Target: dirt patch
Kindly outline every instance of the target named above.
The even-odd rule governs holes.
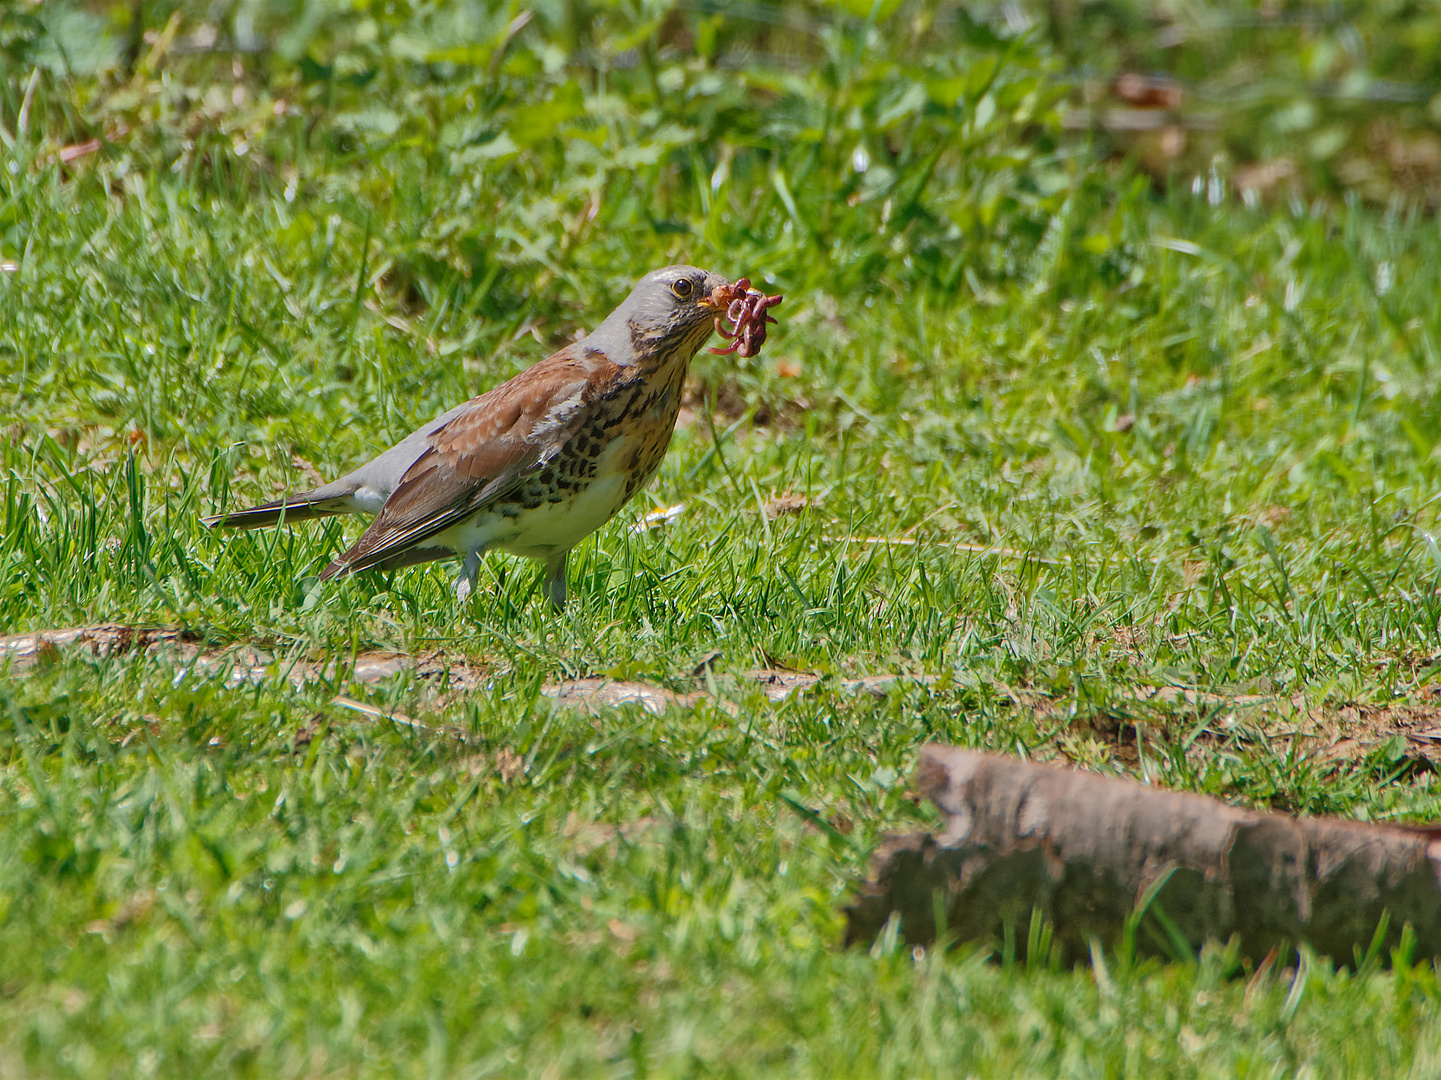
[[[1441,703],[1425,700],[1410,700],[1387,705],[1345,704],[1331,711],[1321,710],[1319,729],[1313,737],[1331,739],[1325,751],[1327,757],[1342,759],[1363,757],[1398,737],[1406,740],[1409,756],[1420,757],[1433,765],[1441,765]],[[1428,692],[1425,696],[1434,700],[1435,694]]]
[[[678,693],[649,684],[600,678],[588,678],[543,686],[543,692],[560,706],[594,712],[634,703],[658,716],[671,707],[691,708],[702,699],[711,700],[706,692]],[[882,700],[898,684],[930,685],[936,681],[937,676],[884,674],[857,678],[830,679],[813,673],[758,669],[745,672],[736,677],[741,686],[756,685],[771,702],[778,703],[825,685],[846,693],[865,693]],[[716,706],[734,715],[740,712],[733,702],[717,701]]]
[[[182,631],[135,627],[116,624],[100,624],[86,627],[61,628],[0,638],[0,660],[11,659],[13,671],[22,671],[38,663],[43,664],[59,657],[61,648],[76,645],[88,646],[94,655],[102,657],[124,653],[138,647],[147,647],[158,642],[180,642],[185,639]]]
[[[192,635],[180,630],[105,624],[87,627],[61,628],[0,638],[0,666],[8,661],[13,675],[59,660],[63,650],[87,650],[97,659],[137,652],[169,658],[179,666],[206,676],[223,675],[228,685],[284,680],[298,687],[313,683],[340,683],[351,681],[374,685],[408,671],[445,684],[449,690],[468,690],[480,687],[487,670],[469,659],[448,656],[439,650],[413,655],[378,650],[314,661],[299,659],[251,643],[219,648],[206,648]]]
[[[546,685],[541,691],[559,706],[573,708],[592,713],[615,708],[627,704],[637,704],[654,715],[661,715],[673,706],[690,708],[701,695],[695,694],[677,694],[664,688],[642,683],[626,681],[615,681],[603,678],[589,678]]]
[[[8,662],[14,675],[60,660],[63,650],[87,650],[95,657],[110,657],[142,649],[148,655],[165,656],[181,668],[208,677],[220,676],[231,686],[287,681],[297,688],[315,683],[340,687],[353,682],[371,686],[410,672],[444,696],[484,688],[491,671],[484,663],[436,650],[414,655],[379,650],[313,660],[291,657],[251,644],[207,649],[182,631],[108,624],[90,627],[62,628],[0,638],[0,667]],[[679,693],[653,684],[593,677],[547,684],[541,691],[559,706],[594,712],[634,704],[657,716],[673,707],[692,708],[706,693]],[[834,678],[806,672],[758,669],[735,676],[742,686],[757,685],[769,700],[777,703],[819,687],[883,698],[896,683],[931,685],[937,676],[884,674],[850,678]],[[426,727],[400,713],[384,713],[384,717],[405,725]]]
[[[779,702],[797,694],[801,694],[825,684],[847,693],[866,693],[878,699],[884,699],[892,689],[901,684],[929,686],[939,681],[939,676],[919,674],[884,674],[850,678],[828,679],[822,676],[805,672],[770,670],[750,670],[741,676],[758,684],[769,700]]]
[[[634,844],[654,829],[663,829],[666,823],[658,817],[644,816],[618,825],[584,820],[572,811],[568,816],[562,829],[562,835],[574,841],[576,854],[582,858],[598,851],[611,858],[615,857],[621,845]]]
[[[1303,695],[1226,694],[1175,686],[1138,686],[1067,726],[1063,718],[1073,704],[1035,689],[996,684],[995,694],[1041,720],[1066,726],[1057,736],[1059,753],[1070,757],[1078,736],[1122,764],[1135,764],[1138,742],[1185,723],[1207,722],[1194,741],[1198,747],[1257,737],[1262,730],[1270,744],[1283,752],[1300,740],[1299,751],[1341,763],[1362,760],[1398,738],[1405,740],[1406,755],[1441,768],[1441,693],[1430,686],[1386,704],[1342,702],[1307,705]],[[17,676],[78,652],[101,658],[140,652],[162,658],[199,677],[220,677],[231,687],[287,681],[293,686],[324,685],[342,690],[350,684],[377,685],[409,673],[428,691],[427,710],[442,708],[452,695],[483,690],[492,674],[485,662],[436,650],[411,655],[377,649],[352,656],[296,657],[252,643],[208,649],[192,633],[172,628],[103,624],[40,631],[0,638],[0,664]],[[710,698],[704,682],[690,692],[641,682],[592,677],[548,683],[541,690],[558,707],[598,713],[632,705],[658,716],[671,709],[689,709]],[[742,692],[753,686],[774,704],[817,691],[886,697],[899,685],[934,686],[939,676],[886,673],[856,677],[838,677],[781,669],[754,669],[722,676],[722,683]],[[345,707],[399,724],[467,741],[466,734],[340,698]],[[713,703],[734,716],[741,709],[724,695]],[[690,677],[703,681],[709,658]]]
[[[1062,752],[1069,757],[1068,742],[1090,734],[1110,746],[1115,760],[1128,767],[1138,764],[1138,741],[1147,741],[1169,729],[1173,738],[1178,727],[1206,724],[1192,739],[1198,749],[1264,738],[1278,755],[1293,751],[1341,764],[1363,760],[1399,738],[1405,741],[1404,755],[1425,768],[1441,767],[1441,699],[1432,687],[1419,688],[1409,696],[1384,704],[1331,701],[1308,705],[1304,695],[1227,694],[1164,686],[1142,687],[1079,719],[1062,741]],[[1044,716],[1056,711],[1053,703],[1038,703],[1024,695],[1011,694],[1017,704]]]

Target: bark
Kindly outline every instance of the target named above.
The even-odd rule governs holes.
[[[1193,950],[1209,939],[1225,943],[1236,934],[1243,955],[1256,959],[1303,942],[1340,963],[1351,963],[1373,946],[1396,947],[1406,924],[1415,935],[1415,957],[1441,956],[1441,840],[1435,831],[1324,818],[1303,819],[1231,806],[1204,796],[1158,790],[1139,783],[938,745],[923,747],[916,784],[944,815],[944,832],[891,837],[876,854],[873,875],[848,911],[847,944],[871,942],[894,914],[899,917],[899,934],[908,943],[929,945],[937,939],[937,914],[943,913],[946,936],[954,940],[1017,938],[1021,954],[1034,911],[1044,917],[1064,959],[1084,957],[1093,938],[1112,946],[1121,941],[1132,915],[1164,928],[1167,942],[1182,935]]]

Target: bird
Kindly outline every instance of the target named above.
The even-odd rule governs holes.
[[[436,417],[364,465],[330,483],[252,507],[202,518],[209,528],[258,528],[334,515],[364,513],[376,515],[359,539],[320,572],[322,581],[375,568],[389,570],[457,556],[463,562],[454,587],[460,603],[475,593],[480,558],[492,548],[538,561],[544,565],[544,593],[558,612],[567,603],[566,564],[569,551],[618,512],[657,470],[672,437],[689,364],[713,331],[740,342],[740,355],[751,356],[765,338],[766,308],[781,301],[750,289],[748,278],[732,283],[721,274],[681,264],[648,272],[616,309],[590,333],[496,387]],[[722,327],[722,315],[735,322],[734,332]]]

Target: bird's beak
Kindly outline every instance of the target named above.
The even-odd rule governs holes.
[[[734,299],[744,295],[744,290],[738,290],[735,284],[722,279],[721,284],[717,285],[707,294],[697,301],[697,305],[706,310],[715,311],[726,311]]]

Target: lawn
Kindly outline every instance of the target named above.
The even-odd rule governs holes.
[[[59,1],[0,10],[0,355],[4,508],[0,556],[0,1077],[256,1076],[1434,1076],[1441,1067],[1441,989],[1431,957],[1377,957],[1348,969],[1306,952],[1269,965],[1218,944],[1169,960],[1109,953],[1072,971],[1012,960],[998,941],[935,952],[841,948],[843,910],[882,835],[937,821],[907,788],[919,746],[931,739],[1054,761],[1285,812],[1407,822],[1441,819],[1441,514],[1441,232],[1436,225],[1441,21],[1358,5],[1290,20],[1239,4],[1154,23],[1141,5],[1003,5],[992,11],[903,3],[733,5],[261,2],[120,4]],[[535,564],[489,555],[473,599],[457,604],[448,564],[318,583],[319,570],[359,532],[354,521],[220,535],[198,518],[339,475],[442,411],[526,368],[600,320],[646,270],[681,260],[785,294],[760,357],[698,357],[675,441],[651,486],[571,557],[569,607],[549,610]],[[1180,73],[1201,104],[1175,121],[1185,145],[1092,123],[1106,77],[1136,67]]]

